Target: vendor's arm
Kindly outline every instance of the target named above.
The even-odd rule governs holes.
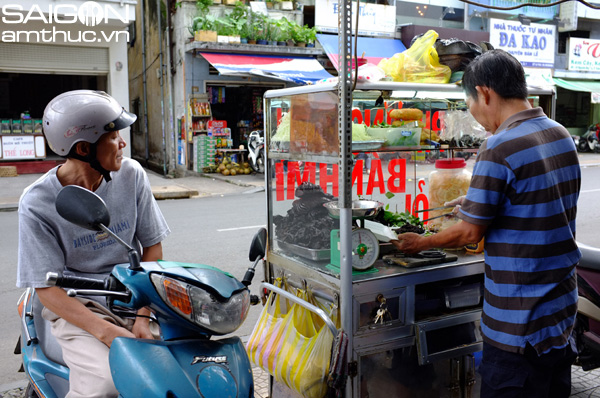
[[[132,329],[132,333],[138,338],[153,339],[153,336],[149,328],[149,322],[150,310],[146,308],[142,308],[136,313],[140,316],[137,317]],[[162,245],[160,242],[150,247],[144,247],[142,253],[142,261],[156,261],[162,259]]]
[[[130,332],[124,328],[104,320],[97,316],[78,300],[68,296],[64,290],[58,287],[55,286],[46,288],[36,288],[36,292],[42,304],[51,311],[68,322],[90,333],[109,347],[110,347],[115,337],[136,337]]]
[[[461,247],[470,244],[479,242],[484,236],[487,226],[474,224],[464,221],[462,221],[452,226],[433,235],[423,236],[413,233],[405,233],[398,236],[398,240],[391,241],[394,246],[403,252],[410,254],[433,248],[452,248]]]

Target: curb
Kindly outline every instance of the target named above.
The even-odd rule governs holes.
[[[235,185],[245,187],[258,187],[256,186],[258,185],[245,183],[241,180],[233,180],[219,173],[199,173],[198,175],[201,177],[215,179]]]
[[[183,199],[190,198],[193,196],[198,196],[199,192],[196,190],[188,188],[184,186],[176,185],[170,185],[168,186],[152,187],[152,194],[156,200],[177,199]]]

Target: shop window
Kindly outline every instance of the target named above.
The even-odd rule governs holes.
[[[559,32],[558,37],[558,51],[557,49],[558,54],[566,54],[568,47],[568,40],[570,37],[581,38],[590,38],[590,32],[582,30],[575,30],[577,31],[563,32]]]
[[[559,87],[557,88],[556,107],[556,121],[564,126],[568,128],[586,128],[590,125],[591,94],[587,92],[580,92],[563,89]]]
[[[213,66],[211,65],[213,64],[209,64],[209,75],[219,75],[219,71]]]

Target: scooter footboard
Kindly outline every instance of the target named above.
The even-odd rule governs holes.
[[[221,398],[226,397],[254,397],[254,390],[251,366],[244,346],[238,336],[219,340],[195,340],[167,341],[118,338],[112,342],[109,357],[114,384],[122,397],[133,397],[166,396],[169,391],[175,397],[192,397],[196,396]]]
[[[578,267],[581,267],[590,269],[600,271],[600,248],[598,248],[577,242],[578,246],[582,254]]]

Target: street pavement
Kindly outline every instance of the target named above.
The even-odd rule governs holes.
[[[249,175],[224,176],[220,174],[202,174],[189,172],[185,177],[177,178],[169,178],[147,169],[147,174],[155,197],[160,200],[187,198],[200,198],[204,197],[243,194],[264,190],[265,184],[265,179],[264,175],[253,173]],[[24,189],[39,178],[42,174],[23,174],[13,177],[0,177],[0,211],[13,211],[17,209],[19,197]],[[600,369],[588,372],[582,371],[580,367],[573,366],[572,377],[572,390],[571,397],[583,398],[594,397],[600,398]],[[255,381],[255,397],[264,398],[268,397],[268,374],[256,367],[252,369]],[[0,397],[22,398],[26,381],[3,385],[0,379]],[[585,153],[579,155],[582,167],[600,167],[600,154]],[[425,176],[435,167],[431,164],[417,165],[419,175]],[[475,161],[470,160],[466,167],[471,169]]]

